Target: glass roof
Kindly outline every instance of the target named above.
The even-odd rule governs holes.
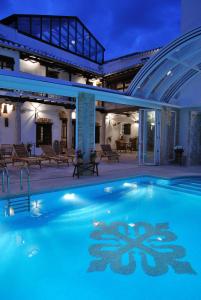
[[[99,42],[82,23],[77,17],[56,16],[40,15],[12,15],[2,20],[1,22],[18,30],[18,31],[52,45],[81,56],[100,64],[104,62],[104,53],[105,49]]]

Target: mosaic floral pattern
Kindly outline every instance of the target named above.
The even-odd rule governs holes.
[[[178,274],[196,274],[196,273],[188,262],[181,260],[185,257],[186,253],[185,249],[181,246],[171,244],[178,238],[173,232],[169,231],[168,223],[163,223],[154,225],[143,222],[129,224],[122,222],[115,222],[108,225],[101,223],[98,225],[96,230],[90,235],[92,239],[99,241],[100,242],[89,247],[89,254],[97,259],[92,261],[87,272],[104,271],[109,266],[113,272],[126,275],[134,273],[136,269],[136,264],[140,261],[143,269],[146,274],[152,276],[158,276],[167,273],[170,267]]]

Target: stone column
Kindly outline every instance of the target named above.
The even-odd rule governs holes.
[[[69,112],[68,116],[67,129],[67,147],[70,151],[72,148],[72,111],[71,109],[67,112]]]
[[[15,104],[15,142],[16,144],[20,144],[22,142],[21,139],[21,109],[22,103],[18,102],[16,103]]]
[[[91,94],[80,92],[76,101],[76,150],[81,150],[84,154],[84,161],[88,161],[89,159],[91,149],[95,149],[95,122],[96,118],[95,113],[95,96]]]
[[[103,113],[102,114],[101,118],[102,116],[101,129],[101,135],[100,142],[101,144],[105,144],[106,134],[106,115],[107,114]]]

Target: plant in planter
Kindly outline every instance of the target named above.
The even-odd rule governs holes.
[[[175,157],[175,162],[180,164],[182,165],[183,158],[181,157],[183,157],[183,153],[184,151],[183,146],[179,145],[177,145],[174,147]]]
[[[83,154],[81,150],[77,150],[76,153],[76,159],[77,163],[83,163]]]
[[[32,150],[32,145],[33,147],[32,143],[27,143],[26,147],[29,154],[29,156],[31,156]]]
[[[90,162],[94,163],[96,160],[97,154],[95,150],[91,150],[90,155]]]

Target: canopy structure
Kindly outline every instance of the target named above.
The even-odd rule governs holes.
[[[180,37],[162,49],[148,62],[144,66],[133,80],[130,85],[127,91],[127,95],[149,100],[166,103],[177,104],[181,106],[196,106],[200,105],[201,93],[200,80],[201,82],[201,27],[200,27]],[[194,96],[196,91],[196,97]]]
[[[84,84],[81,84],[73,82],[55,79],[19,72],[3,70],[0,70],[0,89],[6,89],[9,91],[27,92],[51,94],[61,96],[61,100],[57,99],[57,102],[62,102],[66,103],[65,97],[70,97],[77,98],[80,93],[85,93],[93,95],[97,101],[105,101],[120,104],[149,108],[160,109],[165,106],[178,108],[177,106],[166,103],[158,103],[154,101],[146,100],[141,99],[137,97],[129,96],[124,93],[109,89],[101,88]],[[5,97],[7,95],[4,93]]]

